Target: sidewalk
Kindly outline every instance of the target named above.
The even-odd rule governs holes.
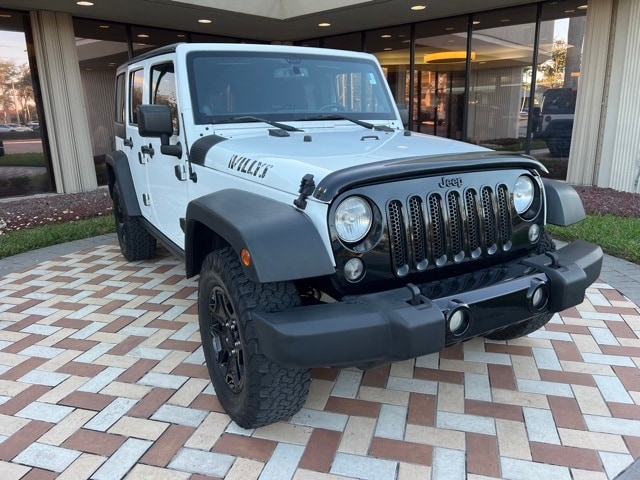
[[[356,369],[314,369],[310,396],[303,410],[288,421],[254,430],[239,429],[222,411],[209,382],[200,347],[195,303],[197,282],[185,279],[183,265],[165,252],[151,261],[128,263],[121,257],[114,234],[0,260],[0,465],[3,479],[34,478],[159,479],[318,479],[361,478],[374,480],[437,479],[532,479],[632,480],[640,476],[640,421],[640,267],[607,256],[600,283],[593,285],[582,305],[557,315],[545,328],[525,338],[504,342],[477,339],[436,354],[362,372]]]

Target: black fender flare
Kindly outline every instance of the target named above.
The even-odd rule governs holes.
[[[330,275],[335,273],[334,263],[322,240],[321,236],[310,219],[304,212],[289,205],[255,194],[233,189],[227,189],[203,196],[190,202],[186,211],[185,249],[186,274],[188,278],[198,274],[205,256],[217,245],[228,244],[239,254],[244,247],[251,253],[251,263],[245,270],[250,279],[261,283],[292,280]]]
[[[567,226],[578,222],[582,220],[586,217],[583,205],[579,196],[575,189],[571,186],[561,181],[544,178],[542,180],[545,192],[547,209],[547,222],[551,224],[562,226]]]
[[[125,153],[121,151],[115,151],[107,154],[105,159],[108,166],[109,188],[109,193],[113,198],[113,188],[116,181],[119,183],[125,214],[131,217],[142,215],[138,202],[136,191],[129,165],[129,160]]]

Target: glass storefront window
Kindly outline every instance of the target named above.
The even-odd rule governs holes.
[[[339,35],[331,37],[327,37],[323,40],[322,44],[323,48],[329,48],[347,50],[358,51],[362,51],[362,35],[359,31],[358,33],[349,34],[345,35]]]
[[[525,151],[529,114],[529,106],[531,75],[533,64],[537,10],[535,6],[530,6],[473,15],[473,31],[471,43],[471,69],[469,73],[469,92],[467,110],[467,141],[499,150]]]
[[[535,119],[531,153],[535,157],[545,163],[553,176],[562,180],[566,178],[567,161],[570,151],[574,115],[579,84],[583,43],[586,20],[587,2],[583,0],[568,0],[546,4],[542,6],[541,31],[536,76],[534,109]]]
[[[127,61],[129,57],[128,52],[126,27],[124,25],[83,19],[74,19],[74,30],[81,77],[86,101],[87,113],[91,134],[92,148],[98,184],[105,185],[108,181],[106,172],[105,155],[114,149],[113,101],[115,94],[115,73],[117,66]]]
[[[376,56],[382,67],[394,98],[403,117],[403,121],[408,124],[408,110],[410,102],[410,61],[411,35],[409,26],[399,26],[373,30],[366,32],[365,41],[366,51]]]
[[[0,194],[0,198],[43,193],[52,191],[53,181],[50,167],[43,148],[41,122],[41,115],[35,92],[31,66],[25,34],[25,27],[28,23],[28,15],[17,12],[0,10]]]
[[[184,32],[148,27],[135,26],[131,28],[131,37],[134,55],[135,56],[139,55],[145,52],[161,46],[187,41],[189,36]]]
[[[415,25],[415,46],[414,99],[412,111],[412,129],[419,132],[458,139],[462,139],[465,86],[465,76],[467,53],[467,28],[468,16],[425,22]]]

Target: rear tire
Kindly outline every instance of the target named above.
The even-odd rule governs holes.
[[[225,410],[239,426],[249,429],[273,423],[289,417],[299,411],[306,401],[311,380],[309,369],[294,369],[284,367],[272,361],[263,354],[252,322],[251,311],[256,310],[272,312],[300,306],[300,297],[293,284],[284,282],[262,284],[251,281],[246,276],[234,250],[228,247],[212,252],[205,258],[199,280],[198,298],[199,324],[204,354],[211,379],[219,401]]]
[[[129,261],[136,261],[149,259],[155,257],[156,245],[156,240],[144,227],[141,222],[139,217],[130,216],[125,213],[120,187],[118,181],[114,185],[112,198],[114,207],[114,214],[118,239],[121,251],[124,257]]]
[[[524,336],[537,330],[546,324],[553,317],[554,313],[542,313],[532,317],[525,321],[496,330],[483,336],[487,338],[495,340],[510,340]],[[537,247],[536,253],[541,254],[548,251],[554,251],[556,247],[554,242],[550,235],[545,231],[543,231]]]

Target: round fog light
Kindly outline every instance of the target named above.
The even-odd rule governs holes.
[[[547,290],[545,286],[540,286],[535,289],[531,298],[531,303],[534,309],[539,310],[543,309],[546,305],[548,300]]]
[[[528,233],[528,237],[530,242],[533,243],[537,242],[540,236],[540,227],[536,224],[532,224],[529,229]]]
[[[344,274],[346,279],[350,282],[356,282],[360,280],[364,275],[364,264],[361,259],[357,258],[352,258],[345,263],[344,268]]]
[[[469,315],[467,310],[463,308],[459,308],[452,311],[449,316],[448,323],[449,330],[455,335],[458,335],[465,331],[468,325],[469,321]]]

